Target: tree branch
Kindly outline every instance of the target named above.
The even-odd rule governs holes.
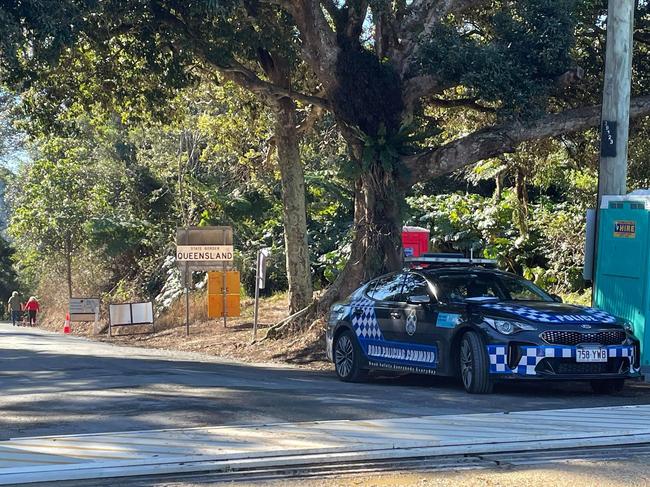
[[[469,108],[484,113],[496,113],[496,109],[482,104],[478,103],[477,98],[448,99],[432,98],[428,100],[433,106],[444,108]]]
[[[310,95],[294,91],[289,88],[282,87],[259,78],[254,71],[233,60],[229,66],[220,66],[216,64],[210,63],[212,65],[227,78],[257,94],[263,96],[267,96],[278,98],[287,97],[306,104],[312,104],[326,109],[330,108],[329,100],[321,97]],[[210,62],[207,58],[205,62]]]
[[[280,98],[287,97],[303,103],[317,105],[326,109],[330,108],[329,101],[324,98],[298,92],[261,79],[252,69],[248,68],[232,58],[225,63],[220,59],[216,57],[213,51],[183,20],[159,5],[154,4],[157,18],[170,27],[181,32],[185,38],[190,40],[190,48],[195,50],[202,60],[220,73],[226,78],[263,97]]]
[[[294,19],[302,40],[302,50],[304,59],[324,85],[330,94],[336,86],[336,67],[339,50],[335,33],[327,21],[321,7],[320,0],[283,0],[282,4]]]
[[[347,22],[345,29],[346,36],[351,39],[358,39],[362,32],[363,28],[363,24],[367,15],[369,4],[368,0],[358,0],[354,1],[346,1]]]
[[[412,112],[413,108],[418,100],[424,96],[442,92],[446,87],[440,83],[440,80],[436,77],[432,75],[421,75],[406,80],[403,85],[403,99],[406,113]]]
[[[439,147],[417,155],[407,157],[402,161],[411,172],[401,180],[402,187],[407,188],[415,183],[427,180],[453,171],[467,165],[505,153],[514,152],[519,144],[525,141],[543,139],[568,133],[581,131],[598,125],[600,120],[601,105],[568,110],[561,113],[550,115],[529,123],[512,123],[481,130]],[[631,99],[630,118],[636,118],[650,115],[650,95]]]

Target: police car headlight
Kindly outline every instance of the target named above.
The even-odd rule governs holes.
[[[488,318],[484,318],[485,322],[489,324],[492,328],[501,333],[505,335],[511,335],[518,332],[523,331],[533,331],[537,329],[534,326],[524,323],[513,321]]]
[[[340,321],[345,315],[345,307],[338,305],[334,305],[331,309],[328,321],[329,325],[333,325]]]

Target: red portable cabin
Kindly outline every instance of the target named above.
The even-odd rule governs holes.
[[[405,257],[418,257],[429,251],[429,241],[430,231],[424,228],[412,226],[404,226],[402,230],[402,241]]]

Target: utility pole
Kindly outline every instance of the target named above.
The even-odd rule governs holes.
[[[585,248],[585,268],[583,274],[586,280],[595,280],[598,263],[598,235],[600,208],[603,195],[625,195],[626,191],[630,98],[631,86],[634,14],[637,0],[609,0],[607,20],[605,69],[601,118],[601,133],[600,158],[596,207],[590,217],[588,211],[587,236]],[[592,306],[596,295],[592,292]],[[589,231],[590,226],[593,230]]]
[[[605,72],[601,121],[601,143],[597,207],[599,207],[603,195],[622,195],[626,193],[627,164],[632,55],[635,0],[609,0],[608,5]]]

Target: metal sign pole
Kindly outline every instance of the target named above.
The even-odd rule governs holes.
[[[227,328],[227,291],[226,284],[227,286],[226,275],[226,264],[224,260],[222,267],[224,269],[222,270],[223,278],[223,289],[222,287],[223,295],[223,318],[224,328]]]
[[[190,318],[189,305],[189,296],[188,275],[188,271],[189,265],[185,264],[185,307],[186,315],[185,319],[186,323],[186,336],[189,336],[189,326],[190,326],[189,322]]]
[[[258,323],[259,300],[260,280],[260,263],[261,253],[262,252],[258,251],[257,256],[256,274],[255,283],[255,299],[254,316],[253,337],[252,341],[255,342]]]

